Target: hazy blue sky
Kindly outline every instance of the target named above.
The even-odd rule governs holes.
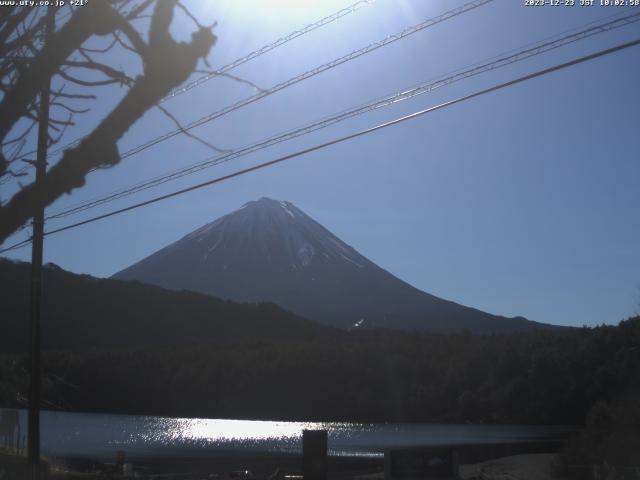
[[[402,279],[427,292],[496,314],[525,316],[533,320],[570,325],[615,323],[640,309],[640,47],[634,48],[448,108],[406,123],[244,177],[47,238],[44,258],[72,271],[106,277],[248,201],[264,196],[291,201],[364,255]],[[198,135],[223,148],[237,147],[576,27],[626,10],[619,7],[525,7],[520,0],[497,0],[334,69],[197,129]],[[458,1],[381,0],[236,69],[235,73],[265,88],[463,3]],[[210,178],[403,115],[526,73],[640,36],[640,22],[494,72],[475,77],[241,159],[49,225],[53,228]],[[206,23],[217,19],[218,42],[209,59],[216,68],[352,2],[278,2],[190,1],[194,13]],[[145,151],[113,169],[92,174],[86,187],[58,201],[50,211],[207,158],[213,152],[183,136]],[[185,123],[255,92],[250,87],[220,77],[164,104]],[[122,151],[174,127],[157,109],[143,118],[120,143]],[[103,116],[123,91],[106,87],[92,112],[66,137],[71,141]],[[188,20],[179,16],[173,26],[177,36],[187,36],[194,28]],[[27,261],[31,252],[27,247],[10,256]],[[4,188],[3,199],[16,187]],[[24,238],[18,234],[6,244]]]

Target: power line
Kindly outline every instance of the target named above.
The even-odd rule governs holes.
[[[177,96],[201,85],[215,77],[224,75],[236,68],[277,48],[284,45],[297,38],[324,26],[331,24],[339,19],[375,2],[377,0],[360,0],[340,10],[302,28],[294,31],[239,58],[226,65],[191,82],[181,87],[174,90],[157,103],[163,103]],[[81,137],[53,150],[49,155],[54,155],[80,143],[84,137]],[[17,171],[18,174],[28,171],[32,165],[28,164]],[[8,182],[12,177],[8,176],[0,180],[0,185]],[[20,159],[24,159],[28,155],[35,153],[34,151],[23,154]],[[68,12],[59,18],[62,20],[72,14]]]
[[[451,83],[515,63],[569,44],[640,20],[640,12],[608,22],[599,24],[569,35],[549,41],[544,41],[533,46],[502,57],[492,57],[496,60],[454,72],[436,80],[423,83],[340,113],[274,136],[218,156],[212,157],[190,166],[156,177],[90,200],[84,201],[50,214],[46,219],[55,219],[64,217],[152,188],[176,179],[249,154],[288,140],[322,129],[350,118],[424,94]]]
[[[261,91],[254,95],[245,98],[233,104],[211,113],[180,128],[168,132],[126,151],[120,155],[121,159],[127,158],[184,132],[203,125],[282,90],[364,55],[440,23],[491,2],[492,0],[474,0],[461,6],[429,19],[394,34],[389,35],[380,41],[374,42],[366,46],[291,78],[272,87]]]
[[[119,158],[124,159],[134,155],[192,129],[203,125],[282,90],[333,68],[425,29],[488,3],[494,0],[474,0],[463,5],[431,18],[394,34],[389,35],[383,39],[373,43],[298,75],[267,89],[262,90],[256,94],[245,98],[233,104],[211,113],[180,128],[170,131],[144,143],[136,146],[122,153]],[[79,138],[51,152],[55,154],[79,143],[83,138]],[[25,166],[25,171],[31,167]],[[4,180],[0,179],[0,186]]]
[[[18,249],[30,244],[32,240],[31,236],[27,239],[14,244],[9,247],[2,249],[0,249],[0,254],[10,251]]]
[[[300,156],[377,131],[468,100],[554,72],[607,55],[635,46],[640,45],[640,39],[628,42],[584,56],[575,59],[564,63],[555,65],[479,91],[433,106],[357,132],[280,157],[276,159],[253,166],[182,189],[166,194],[120,209],[46,232],[46,236],[65,231],[122,213],[155,203],[170,198],[215,184],[255,171],[269,167]],[[17,248],[17,244],[0,251],[0,253]],[[19,243],[25,244],[28,240]]]
[[[357,10],[374,2],[376,0],[361,0],[341,10],[323,18],[289,34],[246,55],[232,62],[209,74],[203,76],[173,91],[161,100],[162,103],[203,84],[214,77],[222,75],[237,67],[293,40],[307,33],[329,24]]]
[[[138,145],[124,152],[120,156],[121,160],[127,158],[192,129],[203,125],[282,90],[378,49],[437,24],[493,1],[494,0],[474,0],[461,6],[398,32],[387,36],[381,40],[371,43],[366,46],[293,77],[232,104],[189,123],[182,128],[175,129],[158,136],[144,143]],[[57,152],[67,148],[78,141],[61,147]]]

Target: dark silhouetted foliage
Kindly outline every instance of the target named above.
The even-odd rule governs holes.
[[[538,331],[496,335],[406,333],[389,330],[339,331],[306,321],[272,305],[242,305],[188,292],[171,292],[147,285],[82,277],[48,267],[44,278],[48,283],[43,324],[50,349],[44,356],[46,404],[82,411],[237,418],[385,421],[474,422],[554,424],[583,424],[589,409],[597,402],[612,402],[624,393],[640,389],[640,316],[621,322],[618,326]],[[26,358],[17,352],[0,355],[0,404],[15,405],[26,387]],[[12,271],[13,285],[27,280],[24,265],[11,264],[0,272]],[[15,315],[27,299],[9,297],[2,301],[14,308],[2,311]],[[2,320],[5,333],[27,316],[24,310],[12,324],[4,314]],[[2,349],[19,350],[3,336]],[[65,293],[77,312],[64,304]],[[90,311],[93,315],[82,317],[82,311]]]
[[[638,478],[640,471],[640,404],[640,392],[636,392],[623,395],[611,403],[599,401],[588,412],[585,428],[573,437],[568,443],[557,462],[559,471],[565,478],[587,480],[597,480],[601,478],[630,479]]]

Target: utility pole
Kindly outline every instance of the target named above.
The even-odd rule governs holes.
[[[41,314],[44,217],[45,180],[47,165],[47,155],[50,100],[50,87],[51,79],[47,77],[40,94],[38,122],[37,155],[35,164],[36,176],[35,181],[38,198],[38,205],[33,217],[32,256],[31,271],[30,310],[29,333],[29,364],[30,378],[28,402],[28,463],[33,473],[33,478],[38,480],[41,476],[40,457],[40,413],[41,391],[41,337],[40,320]],[[45,29],[45,46],[55,27],[55,11],[53,7],[48,7]]]

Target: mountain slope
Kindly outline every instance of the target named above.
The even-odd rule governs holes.
[[[545,326],[519,317],[511,318],[496,316],[442,299],[416,289],[379,267],[342,241],[291,203],[262,198],[248,203],[239,209],[204,226],[137,263],[115,274],[114,279],[137,280],[172,289],[185,289],[240,301],[271,301],[307,318],[348,329],[354,325],[429,331],[458,331],[467,329],[479,333],[519,331]]]
[[[154,286],[74,274],[48,264],[43,271],[42,335],[44,348],[52,350],[86,350],[93,347],[105,348],[124,347],[209,345],[224,342],[250,340],[291,339],[296,340],[337,335],[341,332],[301,318],[273,304],[239,304],[192,292],[167,290]],[[30,264],[13,262],[0,258],[0,289],[2,296],[0,323],[0,352],[18,352],[27,350],[27,329],[29,314],[29,286]]]

